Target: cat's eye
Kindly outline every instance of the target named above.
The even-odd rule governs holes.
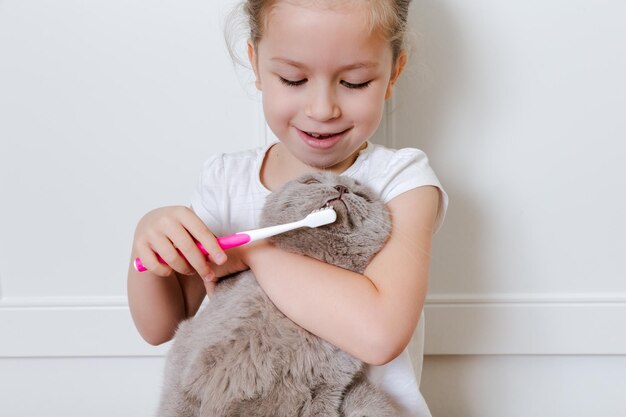
[[[320,181],[314,178],[309,178],[305,180],[304,179],[303,183],[308,185],[309,184],[319,184],[320,182]]]

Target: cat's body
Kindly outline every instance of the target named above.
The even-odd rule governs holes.
[[[248,416],[279,417],[310,416],[383,417],[396,415],[387,398],[367,381],[362,362],[298,326],[278,310],[259,286],[252,272],[246,271],[220,282],[206,308],[193,318],[181,323],[167,359],[165,381],[159,413],[160,417],[181,416],[221,417]],[[274,237],[273,243],[286,250],[306,255],[361,273],[386,240],[390,229],[388,216],[384,206],[370,190],[357,184],[351,179],[326,173],[306,176],[290,183],[269,197],[264,208],[261,222],[263,226],[298,220],[327,203],[334,207],[338,217],[336,223],[316,229],[300,229]]]

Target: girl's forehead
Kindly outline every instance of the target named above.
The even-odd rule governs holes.
[[[293,39],[314,41],[329,38],[340,42],[344,39],[352,38],[353,42],[363,41],[368,42],[377,38],[384,42],[382,34],[378,31],[372,30],[367,18],[367,10],[363,7],[358,7],[353,9],[336,7],[317,7],[313,5],[319,3],[310,1],[300,2],[283,1],[275,4],[266,19],[262,39],[270,37],[273,42],[286,43]]]
[[[391,61],[391,48],[390,43],[376,33],[371,32],[358,13],[349,13],[341,11],[332,11],[296,6],[286,4],[276,8],[258,45],[258,55],[268,59],[281,58],[285,61],[297,61],[305,64],[326,67],[335,67],[360,63],[377,62],[381,60]]]
[[[331,9],[337,9],[344,8],[347,6],[354,7],[367,2],[366,0],[278,0],[274,1],[273,5],[284,3],[300,6],[308,7],[312,8]]]
[[[270,60],[301,63],[305,67],[330,68],[338,68],[342,66],[373,63],[379,67],[381,61],[391,61],[392,53],[390,43],[377,33],[371,31],[359,12],[351,13],[340,10],[315,8],[295,5],[285,2],[275,8],[274,13],[269,19],[265,32],[258,45],[258,56]]]
[[[306,14],[310,17],[316,14],[322,16],[328,16],[332,14],[336,16],[341,16],[345,19],[358,21],[362,23],[363,29],[369,31],[367,23],[369,19],[367,13],[368,9],[364,6],[366,2],[355,0],[341,0],[337,1],[321,0],[280,0],[272,4],[265,17],[265,31],[272,27],[276,19],[294,18],[298,15]]]

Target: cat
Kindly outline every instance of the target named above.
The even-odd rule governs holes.
[[[253,273],[248,270],[220,282],[205,309],[192,318],[181,322],[166,360],[165,377],[158,417],[254,417],[314,417],[384,417],[397,415],[389,399],[367,381],[364,363],[298,326],[276,308],[257,283]],[[316,228],[302,228],[270,238],[272,243],[284,250],[301,254],[361,273],[387,240],[391,227],[389,215],[385,206],[372,190],[348,177],[323,172],[305,175],[284,185],[281,189],[267,197],[261,216],[262,227],[300,220],[313,211],[326,205],[333,207],[338,219],[332,224]]]

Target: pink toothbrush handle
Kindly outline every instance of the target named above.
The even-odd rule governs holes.
[[[250,242],[251,238],[249,234],[243,233],[236,233],[236,234],[220,237],[216,239],[221,248],[226,250],[234,247],[241,246]],[[207,255],[206,251],[199,245],[202,251]]]
[[[216,239],[218,243],[222,249],[228,249],[246,244],[246,243],[250,242],[251,238],[248,234],[244,233],[236,233],[236,234],[220,237]],[[139,257],[134,260],[135,269],[139,272],[147,271],[147,269],[142,263]],[[197,246],[200,250],[205,256],[209,256],[209,254],[200,242],[196,242]],[[157,254],[157,258],[160,263],[165,264],[167,263]]]

